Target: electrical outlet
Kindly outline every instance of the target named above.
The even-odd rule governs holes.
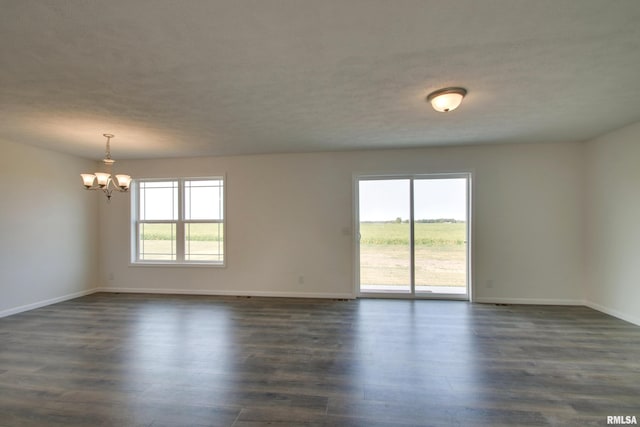
[[[485,281],[485,287],[490,289],[494,287],[494,280],[490,279]]]
[[[298,284],[300,284],[300,285],[304,284],[304,280],[305,280],[303,275],[300,275],[298,278]]]

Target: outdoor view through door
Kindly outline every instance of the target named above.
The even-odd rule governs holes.
[[[403,177],[362,177],[358,179],[359,271],[360,293],[393,293],[409,295],[459,298],[468,299],[468,224],[469,174],[446,174]]]

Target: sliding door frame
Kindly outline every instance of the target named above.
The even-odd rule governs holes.
[[[473,227],[473,171],[458,172],[418,173],[412,174],[402,173],[392,174],[353,174],[353,209],[354,215],[353,220],[354,240],[353,263],[354,267],[353,276],[353,294],[360,298],[389,298],[412,299],[435,299],[460,300],[472,302],[474,298],[472,273],[473,269],[473,239],[472,235]],[[414,181],[421,179],[455,179],[462,178],[466,179],[466,233],[467,237],[466,246],[466,268],[467,290],[466,295],[454,294],[441,294],[415,293],[415,243],[414,238],[415,234],[414,201]],[[360,292],[360,238],[359,185],[360,181],[393,180],[409,180],[410,190],[410,216],[409,220],[410,226],[410,293]]]

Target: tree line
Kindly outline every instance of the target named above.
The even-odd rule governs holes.
[[[420,219],[414,221],[417,223],[465,223],[465,220],[459,220],[451,218],[440,218],[436,219]],[[395,223],[409,223],[409,219],[402,219],[401,217],[397,217],[395,220],[385,221],[360,221],[363,223],[388,223],[386,224]]]

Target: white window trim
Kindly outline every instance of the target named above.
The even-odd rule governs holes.
[[[222,268],[226,267],[227,253],[226,211],[227,207],[226,198],[226,175],[188,177],[142,178],[132,180],[131,188],[130,237],[130,258],[129,267],[195,267]],[[140,182],[163,182],[165,181],[178,181],[178,219],[174,221],[160,220],[145,220],[144,223],[176,223],[176,261],[158,260],[139,260],[139,226],[138,228]],[[191,180],[221,180],[223,184],[222,199],[223,207],[222,212],[223,220],[184,220],[185,208],[183,201],[184,182]],[[224,238],[222,244],[223,257],[222,261],[184,261],[184,230],[183,226],[188,223],[217,223],[222,224]]]

